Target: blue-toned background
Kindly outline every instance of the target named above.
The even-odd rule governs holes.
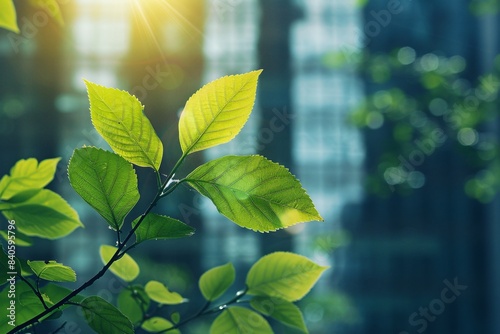
[[[361,0],[59,0],[66,24],[61,28],[43,11],[17,0],[20,35],[0,30],[0,175],[6,174],[18,159],[63,157],[51,187],[64,196],[77,210],[86,227],[59,241],[36,241],[37,252],[19,249],[29,259],[55,259],[76,269],[81,283],[99,268],[98,246],[113,242],[114,235],[69,186],[65,168],[74,148],[84,145],[107,146],[91,125],[83,79],[127,90],[139,98],[165,146],[164,173],[168,172],[180,155],[177,126],[178,116],[188,98],[203,84],[222,76],[262,68],[256,106],[247,125],[234,141],[192,156],[180,172],[184,175],[204,161],[228,154],[261,154],[288,167],[300,179],[326,221],[299,225],[278,233],[260,234],[237,227],[219,214],[212,205],[185,186],[158,209],[197,228],[197,234],[185,240],[152,242],[132,252],[143,270],[138,280],[158,279],[195,302],[201,298],[195,283],[204,270],[231,261],[237,269],[240,287],[250,265],[262,255],[278,250],[292,250],[330,267],[309,296],[299,303],[312,334],[500,333],[500,220],[498,144],[499,126],[497,117],[500,63],[499,1]],[[121,283],[109,273],[88,291],[115,302]],[[141,203],[146,206],[154,192],[155,179],[151,170],[139,169]],[[210,318],[186,328],[184,333],[206,333]],[[87,333],[75,310],[69,312],[77,333]],[[290,333],[289,329],[277,325],[275,333]]]

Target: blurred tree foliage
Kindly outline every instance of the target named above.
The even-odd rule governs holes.
[[[368,177],[368,190],[385,197],[393,192],[407,193],[414,189],[421,188],[425,183],[425,175],[419,170],[427,158],[436,153],[442,146],[455,145],[464,155],[464,161],[478,171],[464,185],[465,192],[470,196],[484,202],[489,202],[500,189],[500,150],[497,133],[498,129],[493,125],[498,116],[498,96],[500,85],[500,56],[496,57],[492,71],[477,78],[472,82],[464,77],[467,61],[461,56],[446,57],[436,53],[419,54],[411,47],[403,47],[386,54],[371,54],[365,52],[353,57],[340,53],[326,55],[324,61],[329,67],[339,67],[354,63],[359,72],[376,87],[381,87],[366,98],[350,115],[350,121],[360,128],[391,132],[393,141],[381,156],[376,172]],[[394,82],[405,83],[400,86],[394,86]]]
[[[470,8],[473,13],[477,15],[481,15],[492,14],[498,13],[500,10],[500,1],[498,0],[472,0],[470,4]]]

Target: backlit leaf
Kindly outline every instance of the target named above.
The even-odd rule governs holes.
[[[163,154],[163,145],[159,138],[156,134],[149,120],[143,113],[143,107],[137,98],[124,91],[112,88],[103,87],[85,80],[90,102],[91,119],[94,126],[98,132],[107,142],[115,152],[130,162],[138,166],[147,167],[151,167],[158,171],[160,166]]]
[[[252,266],[247,275],[246,282],[248,289],[247,294],[252,295],[276,297],[292,302],[302,299],[310,290],[319,278],[323,271],[329,267],[319,265],[315,263],[303,256],[286,252],[276,252],[263,257]]]
[[[156,281],[149,281],[145,287],[145,291],[150,298],[160,304],[173,305],[180,304],[187,301],[179,293],[169,291],[165,285],[160,282]]]
[[[270,334],[274,334],[268,322],[259,314],[246,308],[234,306],[235,307],[230,307],[223,311],[214,321],[210,329],[210,334],[242,334],[247,333]]]
[[[77,213],[60,195],[46,189],[32,191],[25,191],[15,195],[9,201],[2,203],[2,212],[8,220],[16,220],[16,229],[29,236],[36,236],[48,239],[54,239],[66,236],[78,227],[84,226],[80,221]]]
[[[117,154],[93,147],[85,147],[75,150],[70,160],[68,168],[69,179],[72,186],[78,194],[102,216],[113,229],[118,230],[121,228],[125,217],[135,205],[138,201],[140,196],[138,190],[136,174],[131,164]]]
[[[254,104],[258,77],[262,71],[258,70],[239,75],[227,76],[208,83],[199,90],[188,100],[180,117],[179,124],[179,132],[181,148],[185,155],[228,142],[234,138],[240,131],[248,119]]]
[[[170,328],[174,326],[171,322],[166,319],[159,317],[154,317],[147,319],[140,327],[146,331],[155,333],[163,331]],[[174,330],[169,331],[166,333],[175,334],[180,334],[179,330],[174,329]]]
[[[40,189],[44,187],[53,180],[57,165],[60,160],[60,158],[47,159],[40,162],[33,158],[20,160],[10,169],[10,175],[4,175],[0,181],[0,200],[8,200],[18,193],[28,190],[35,189]]]
[[[199,167],[187,176],[185,180],[194,188],[203,195],[211,199],[222,214],[240,226],[263,232],[272,231],[294,225],[298,223],[314,220],[322,220],[310,198],[302,187],[299,181],[284,167],[258,155],[252,156],[226,156],[207,163]]]
[[[111,272],[125,281],[130,282],[132,281],[139,275],[140,271],[139,267],[135,260],[128,254],[124,254],[121,258],[113,263],[110,268]],[[100,256],[103,264],[107,264],[116,252],[117,248],[112,246],[106,245],[102,245],[100,248]]]
[[[297,306],[290,302],[276,297],[255,297],[250,301],[250,305],[256,310],[265,315],[273,318],[288,326],[293,327],[299,330],[303,333],[308,333],[307,327],[306,327],[302,313]]]
[[[169,239],[187,237],[194,234],[195,229],[184,223],[176,219],[165,216],[149,213],[141,223],[135,232],[136,236],[136,240],[138,243],[146,240],[159,239]],[[133,222],[133,226],[136,225],[140,218],[138,218]]]
[[[0,0],[0,27],[2,27],[12,31],[16,33],[20,33],[17,23],[16,11],[12,0]]]
[[[90,327],[99,334],[134,334],[134,328],[130,320],[111,304],[97,296],[92,296],[83,300],[80,305],[82,307],[84,316]]]
[[[69,267],[55,261],[27,261],[28,264],[36,276],[42,279],[50,281],[65,282],[76,282],[76,274],[73,269]]]
[[[234,266],[230,263],[221,266],[215,267],[209,270],[202,275],[199,280],[199,287],[205,299],[209,301],[213,301],[222,295],[233,283],[235,279],[235,271]]]

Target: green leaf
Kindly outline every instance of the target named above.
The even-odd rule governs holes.
[[[15,242],[16,246],[25,247],[32,246],[33,242],[32,238],[29,237],[18,231],[16,231],[15,236]],[[8,241],[9,236],[7,231],[0,231],[0,236],[3,238],[7,241]],[[12,239],[12,234],[11,237]]]
[[[85,319],[91,328],[99,334],[134,334],[134,327],[128,318],[112,305],[103,299],[97,296],[92,296],[83,300],[80,305],[82,307]]]
[[[273,231],[300,223],[315,220],[322,220],[310,198],[302,187],[299,181],[284,167],[258,155],[251,156],[226,156],[209,162],[200,166],[187,176],[185,180],[200,193],[213,201],[219,212],[240,226],[262,232]]]
[[[171,322],[166,319],[159,317],[154,317],[147,319],[140,327],[146,331],[155,333],[163,331],[170,328],[174,326]],[[177,329],[173,329],[175,330],[168,331],[168,333],[175,334],[179,334],[181,333]]]
[[[149,281],[145,287],[145,291],[150,298],[156,302],[161,304],[172,305],[180,304],[188,301],[181,296],[181,295],[175,292],[170,292],[166,286],[160,282],[156,281]]]
[[[47,12],[61,27],[64,26],[64,21],[62,15],[61,10],[57,1],[58,0],[30,0],[31,4],[38,7],[42,8],[47,11]]]
[[[119,295],[117,301],[117,305],[119,310],[130,319],[133,324],[135,325],[139,323],[143,320],[143,316],[147,310],[150,304],[150,299],[145,292],[143,287],[139,285],[134,285],[130,287],[122,290]]]
[[[35,274],[37,276],[42,279],[50,281],[65,282],[76,282],[76,274],[73,269],[69,267],[55,261],[28,261],[27,263]]]
[[[146,240],[157,239],[168,239],[188,237],[194,234],[195,229],[184,223],[176,219],[165,216],[149,213],[142,222],[135,232],[136,238],[136,242],[139,243]],[[139,217],[133,221],[132,225],[135,226],[141,217]]]
[[[277,320],[286,325],[297,329],[304,333],[308,333],[307,327],[306,327],[302,313],[297,306],[290,302],[276,297],[268,298],[270,297],[254,297],[250,302],[250,304],[254,309],[267,316],[269,316]]]
[[[210,329],[210,334],[221,334],[219,333],[230,334],[257,333],[262,334],[274,334],[268,322],[259,314],[246,308],[234,306],[236,307],[230,307],[223,311],[214,321]]]
[[[47,159],[39,163],[35,158],[19,160],[10,171],[10,175],[4,175],[0,181],[0,200],[9,200],[15,195],[27,190],[36,189],[41,189],[53,180],[57,165],[60,160],[60,158]]]
[[[22,306],[27,306],[40,303],[40,299],[31,291],[27,291],[23,293],[22,293],[20,297],[20,302]],[[42,293],[41,296],[47,306],[50,306],[55,305],[47,295]]]
[[[68,168],[69,179],[72,186],[78,194],[102,216],[112,228],[116,230],[120,229],[126,216],[139,200],[138,184],[136,175],[132,165],[120,156],[111,152],[93,147],[83,147],[85,148],[75,150],[73,155],[70,160]]]
[[[173,323],[178,324],[180,321],[181,317],[179,312],[175,312],[171,314],[171,319]]]
[[[45,294],[51,299],[53,303],[57,303],[63,299],[73,291],[69,289],[53,283],[50,283],[45,285],[45,286],[41,288],[41,292]],[[77,295],[70,300],[73,302],[81,302],[84,298],[84,297],[80,295]],[[65,305],[60,307],[63,309],[67,307],[70,307],[72,305]]]
[[[0,307],[5,313],[0,319],[0,333],[6,333],[12,330],[13,326],[8,322],[15,321],[11,324],[19,324],[24,323],[45,310],[43,305],[28,285],[23,280],[17,280],[15,283],[15,295],[9,296],[9,287],[4,288],[0,293]],[[36,283],[28,279],[33,286],[36,286]],[[15,306],[11,306],[11,301],[15,301]],[[16,311],[11,311],[13,307]]]
[[[296,301],[301,299],[309,292],[321,275],[328,267],[319,265],[315,263],[303,256],[286,252],[276,252],[263,257],[252,266],[247,275],[246,284],[248,288],[247,294],[263,296],[276,297],[289,301]]]
[[[253,107],[255,99],[258,78],[262,70],[242,74],[223,77],[207,84],[189,98],[179,119],[179,133],[181,148],[185,155],[231,141],[240,131],[247,120]]]
[[[121,258],[113,263],[110,268],[111,272],[125,281],[130,282],[134,280],[138,276],[140,272],[139,266],[131,256],[125,253]],[[100,248],[100,254],[103,264],[107,264],[116,252],[117,248],[112,246],[106,245],[102,245]]]
[[[77,228],[83,226],[79,219],[77,212],[59,195],[46,189],[32,191],[30,190],[22,192],[13,197],[8,201],[3,203],[2,212],[7,219],[16,221],[16,229],[28,236],[36,236],[48,239],[55,239],[63,237],[67,235]]]
[[[45,310],[43,305],[30,287],[23,281],[18,279],[15,283],[15,296],[13,295],[9,296],[9,288],[4,288],[0,293],[0,308],[7,311],[0,319],[0,333],[6,333],[12,330],[13,326],[7,323],[13,320],[7,316],[11,313],[7,309],[10,305],[11,301],[15,301],[15,324],[18,325],[27,321]],[[56,303],[61,299],[55,291],[65,291],[65,296],[71,291],[51,283],[49,283],[40,289],[43,298],[47,305],[52,305]],[[42,320],[47,319],[51,319],[56,316],[57,311],[55,311],[43,317]],[[37,283],[30,279],[27,280],[35,287]],[[63,309],[70,306],[69,305],[65,305],[60,307]],[[76,297],[71,300],[76,301]]]
[[[116,89],[104,87],[85,80],[90,102],[90,107],[92,122],[96,129],[116,153],[135,165],[145,167],[152,167],[157,171],[161,164],[163,153],[163,145],[159,138],[156,134],[149,120],[143,113],[143,107],[137,98],[131,95],[127,92]]]
[[[18,34],[20,31],[17,24],[17,20],[15,7],[12,0],[0,0],[0,27],[2,27]]]
[[[218,298],[234,283],[235,277],[235,271],[234,266],[230,263],[221,266],[215,267],[209,270],[202,275],[199,280],[199,287],[204,297],[208,301],[212,301]]]

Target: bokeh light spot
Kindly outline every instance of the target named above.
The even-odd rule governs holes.
[[[476,130],[471,128],[463,128],[458,132],[457,137],[458,141],[463,145],[466,146],[470,146],[476,144],[478,140],[478,134]]]

